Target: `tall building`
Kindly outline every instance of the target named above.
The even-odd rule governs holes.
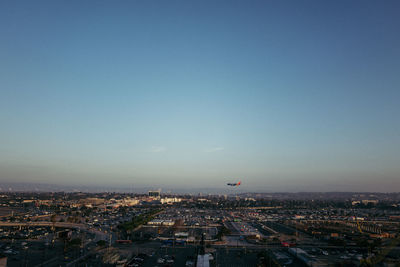
[[[160,194],[161,190],[156,190],[158,191],[149,191],[148,194],[149,197],[160,198]]]

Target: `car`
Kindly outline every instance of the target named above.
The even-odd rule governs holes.
[[[190,267],[194,266],[194,262],[189,260],[185,262],[187,263],[185,265],[186,267]]]

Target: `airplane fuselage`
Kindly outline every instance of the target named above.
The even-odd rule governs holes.
[[[241,183],[241,181],[237,182],[239,183],[227,183],[228,186],[239,186]]]

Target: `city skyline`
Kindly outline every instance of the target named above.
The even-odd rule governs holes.
[[[241,191],[341,191],[400,192],[400,37],[398,33],[400,4],[395,1],[273,2],[255,1],[251,3],[223,1],[106,2],[4,1],[0,5],[0,183],[37,183],[62,185],[162,187],[173,188],[224,188],[227,182],[242,181]]]

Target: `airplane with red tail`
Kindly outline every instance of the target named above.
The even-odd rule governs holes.
[[[232,186],[240,186],[241,185],[241,181],[240,181],[236,183],[227,183],[227,185]]]

